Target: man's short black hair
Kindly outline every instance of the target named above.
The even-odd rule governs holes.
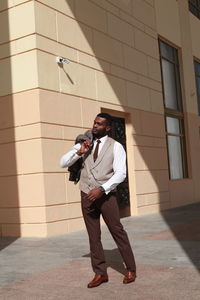
[[[100,113],[96,116],[99,117],[106,119],[109,126],[113,125],[112,124],[112,116],[110,114],[106,113]]]

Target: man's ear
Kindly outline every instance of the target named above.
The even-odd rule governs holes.
[[[109,132],[111,130],[111,126],[107,125],[109,126],[106,126],[106,132]]]

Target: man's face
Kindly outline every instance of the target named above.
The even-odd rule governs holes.
[[[107,135],[108,131],[109,133],[110,127],[108,124],[107,120],[105,118],[99,117],[97,116],[94,121],[92,132],[94,136],[94,137],[99,138],[103,137],[103,136]]]

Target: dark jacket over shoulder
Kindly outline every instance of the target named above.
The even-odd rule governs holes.
[[[82,166],[83,160],[81,156],[73,165],[68,168],[69,174],[69,181],[73,181],[75,184],[79,182]],[[91,130],[87,130],[84,134],[81,134],[76,137],[75,144],[83,142],[83,141],[87,140],[91,142],[93,141],[93,137],[92,132]]]

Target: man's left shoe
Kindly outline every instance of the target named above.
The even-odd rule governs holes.
[[[123,281],[124,284],[127,284],[135,281],[136,277],[136,273],[131,271],[127,271],[127,273],[126,273],[124,278]]]

